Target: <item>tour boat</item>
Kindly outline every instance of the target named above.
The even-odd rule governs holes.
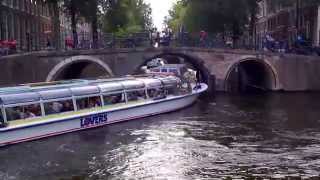
[[[186,82],[177,76],[160,74],[149,74],[147,75],[134,76],[112,79],[84,80],[64,81],[48,83],[28,84],[15,87],[0,88],[0,105],[1,109],[0,120],[0,146],[8,145],[62,134],[82,130],[104,126],[109,124],[121,122],[135,119],[169,112],[181,109],[192,104],[202,92],[207,91],[207,85],[203,83],[197,84]]]

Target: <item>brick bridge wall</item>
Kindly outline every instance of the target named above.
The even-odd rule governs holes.
[[[55,80],[60,73],[68,67],[70,71],[79,72],[79,66],[72,66],[85,61],[86,65],[93,65],[88,71],[94,72],[96,67],[106,75],[113,76],[127,75],[133,73],[149,60],[156,57],[173,56],[179,57],[192,64],[201,71],[206,80],[212,88],[223,91],[227,89],[227,80],[231,72],[240,62],[251,61],[262,64],[267,67],[272,75],[272,90],[299,91],[320,90],[320,59],[317,57],[312,57],[295,55],[263,54],[249,51],[188,48],[162,48],[158,49],[151,48],[147,49],[115,49],[93,50],[77,51],[55,52],[39,52],[24,54],[8,56],[0,58],[0,85],[7,85]],[[81,71],[85,70],[82,67]]]

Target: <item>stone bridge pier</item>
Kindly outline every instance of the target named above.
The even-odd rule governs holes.
[[[226,91],[240,91],[252,88],[276,91],[280,90],[287,91],[313,91],[320,90],[320,59],[317,57],[293,55],[270,54],[239,50],[204,49],[196,48],[149,48],[145,49],[110,49],[56,52],[38,52],[8,56],[0,58],[0,85],[3,86],[25,83],[49,81],[54,81],[66,79],[95,78],[102,76],[106,77],[121,76],[135,73],[144,65],[149,61],[155,58],[163,58],[169,63],[185,63],[200,71],[204,82],[208,83],[211,90]]]

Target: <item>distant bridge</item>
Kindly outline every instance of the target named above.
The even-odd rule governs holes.
[[[242,88],[246,88],[244,84],[250,86],[268,90],[302,91],[309,90],[320,90],[320,59],[317,57],[293,55],[269,54],[263,54],[251,51],[191,48],[142,48],[140,49],[122,49],[80,50],[60,52],[38,52],[8,56],[0,58],[0,85],[7,85],[34,82],[59,80],[64,79],[86,78],[102,76],[119,76],[135,73],[142,66],[152,59],[160,57],[165,59],[170,63],[187,63],[200,70],[204,81],[208,83],[212,90],[229,91],[235,91]]]

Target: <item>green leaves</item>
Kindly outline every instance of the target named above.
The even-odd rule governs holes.
[[[213,33],[220,32],[231,31],[238,35],[243,31],[244,25],[248,23],[251,12],[256,14],[258,6],[256,0],[200,0],[184,0],[178,2],[173,8],[170,12],[170,16],[169,18],[168,25],[176,31],[182,25],[186,27],[189,31],[194,32],[198,32],[201,30],[205,30]]]
[[[150,29],[152,27],[151,10],[149,5],[145,4],[143,0],[119,0],[117,1],[112,1],[108,3],[104,4],[103,10],[104,8],[103,23],[104,31],[107,32],[115,33],[120,36],[125,36],[131,33],[137,32]]]

